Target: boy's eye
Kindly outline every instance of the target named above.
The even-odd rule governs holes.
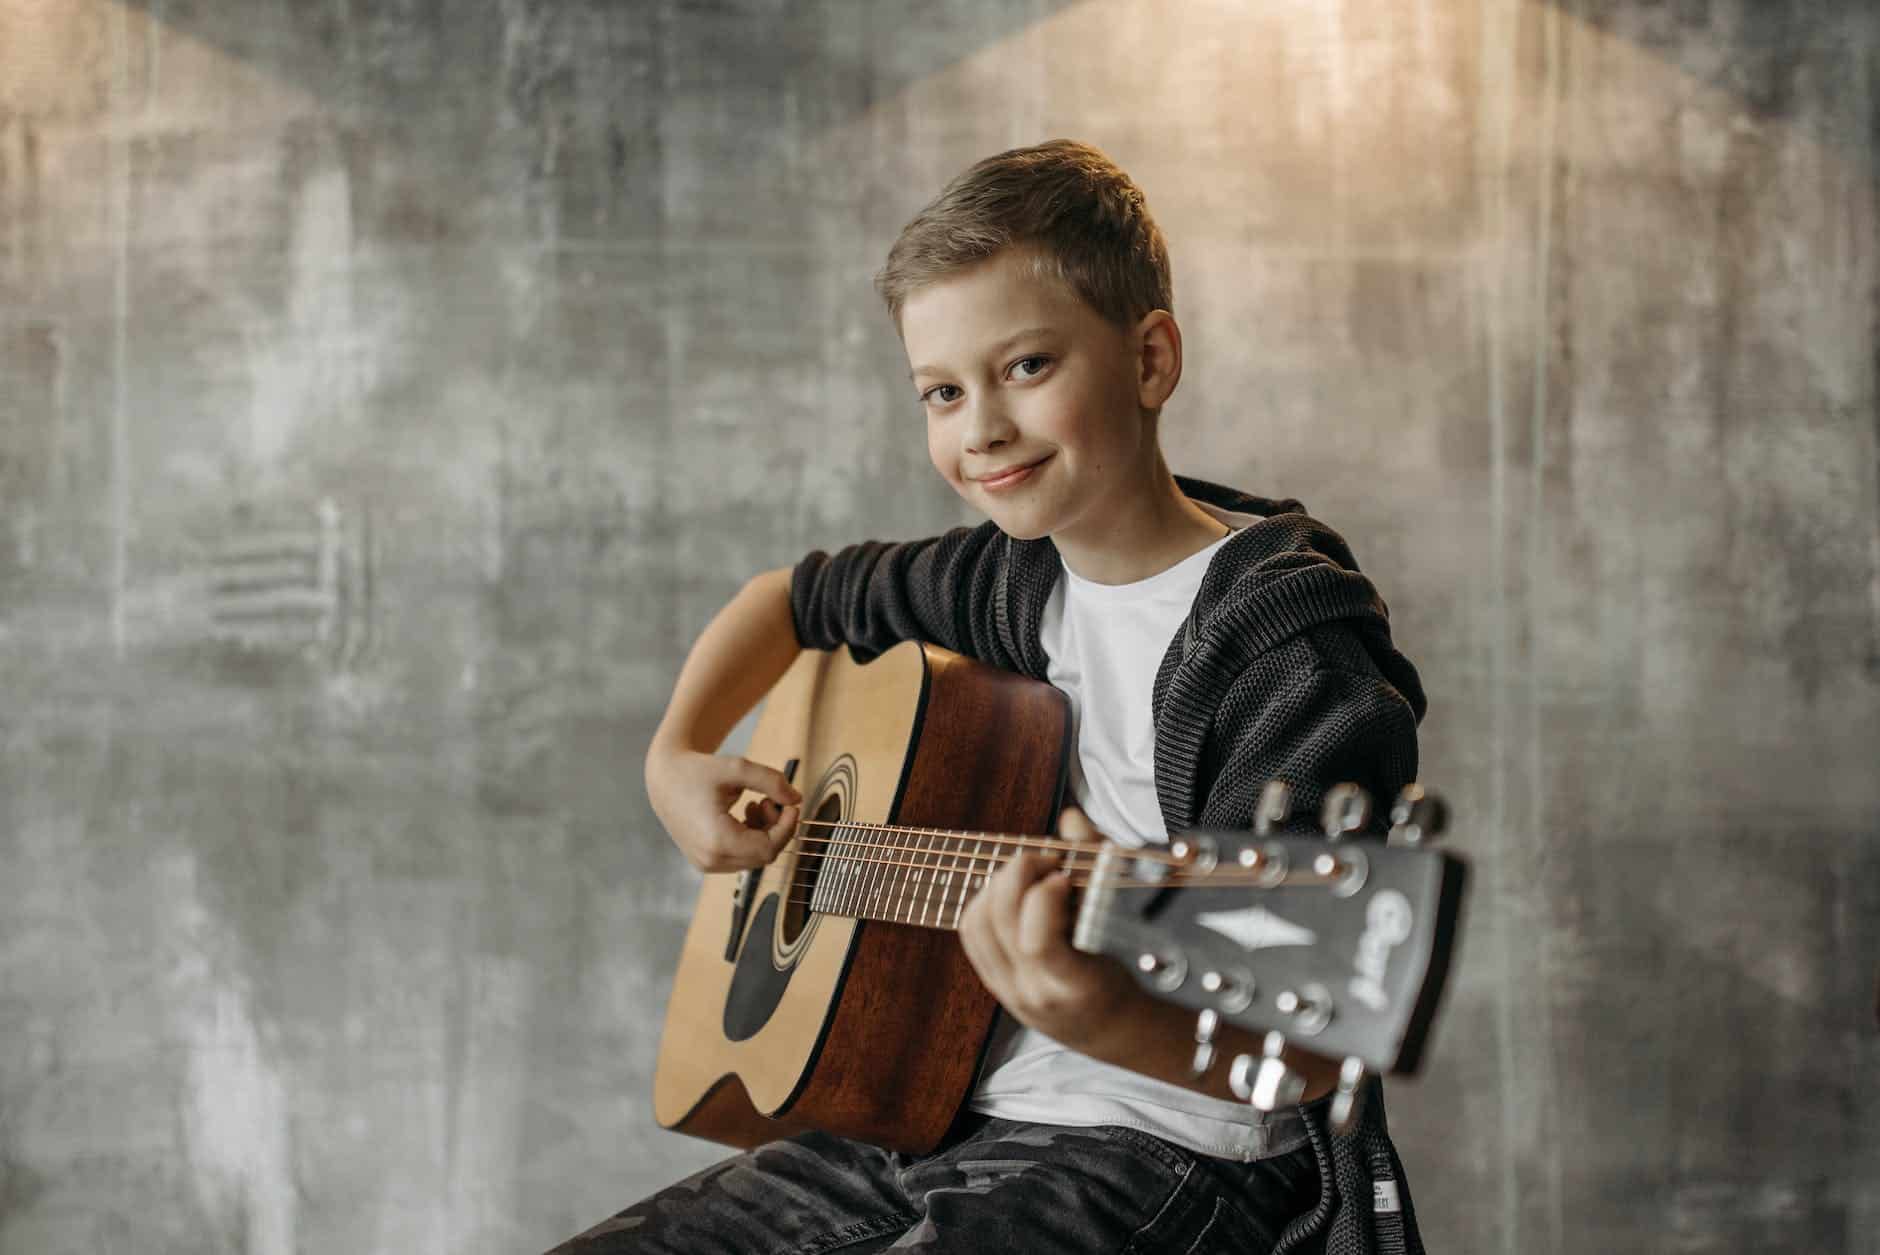
[[[930,402],[946,403],[954,398],[940,395],[944,391],[959,392],[958,386],[950,384],[938,384],[919,395],[919,402],[924,405]],[[1050,355],[1031,355],[1012,362],[1012,367],[1021,367],[1028,363],[1036,363],[1036,369],[1021,374],[1019,378],[1035,378],[1051,360]]]

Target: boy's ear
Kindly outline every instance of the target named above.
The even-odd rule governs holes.
[[[1135,351],[1139,405],[1146,411],[1159,411],[1178,384],[1182,369],[1182,344],[1179,326],[1170,311],[1158,309],[1146,314],[1135,327]]]

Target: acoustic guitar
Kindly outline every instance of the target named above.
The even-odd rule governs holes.
[[[743,1148],[812,1127],[915,1153],[937,1144],[971,1093],[998,1009],[952,935],[967,902],[1003,860],[1027,847],[1061,850],[1081,892],[1073,945],[1122,959],[1153,994],[1197,1009],[1197,1067],[1212,1063],[1212,1034],[1222,1020],[1268,1031],[1266,1058],[1233,1061],[1234,1091],[1264,1108],[1297,1098],[1277,1053],[1286,1031],[1320,1054],[1349,1056],[1343,1103],[1363,1070],[1413,1070],[1442,986],[1463,883],[1460,859],[1422,847],[1441,817],[1434,798],[1400,798],[1402,844],[1278,835],[1284,791],[1271,785],[1254,831],[1192,831],[1145,850],[1070,844],[1052,836],[1072,751],[1068,699],[1053,686],[974,661],[930,643],[909,640],[860,665],[845,651],[804,651],[766,697],[745,757],[782,768],[805,797],[795,838],[768,867],[705,877],[674,978],[654,1081],[654,1113],[661,1126]],[[1327,797],[1328,830],[1334,837],[1365,826],[1367,798],[1343,785]]]

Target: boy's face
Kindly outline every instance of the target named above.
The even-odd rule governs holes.
[[[1155,450],[1154,428],[1143,409],[1161,404],[1159,378],[1139,384],[1140,344],[1067,290],[1023,274],[1014,250],[1009,249],[911,294],[902,307],[901,334],[926,419],[930,459],[938,472],[967,501],[1016,539],[1034,539],[1100,520],[1111,506],[1147,485]],[[1003,481],[990,478],[1017,468],[1031,468]]]

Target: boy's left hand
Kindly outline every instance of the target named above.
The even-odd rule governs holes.
[[[1079,952],[1070,946],[1072,881],[1055,852],[1024,850],[993,874],[959,917],[958,932],[966,954],[990,992],[1016,1019],[1069,1047],[1089,1053],[1129,1006],[1147,997],[1124,967],[1108,958]],[[1069,840],[1096,842],[1102,839],[1080,808],[1066,805],[1061,811],[1057,836]]]

